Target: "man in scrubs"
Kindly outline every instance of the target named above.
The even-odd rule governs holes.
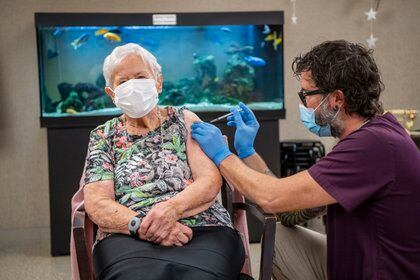
[[[307,53],[294,59],[293,70],[299,79],[301,88],[300,118],[309,131],[321,137],[332,136],[340,139],[332,151],[308,170],[286,178],[271,177],[267,166],[252,146],[259,127],[257,119],[249,108],[240,103],[241,111],[234,109],[232,116],[228,118],[228,125],[236,128],[234,143],[237,155],[230,151],[219,129],[208,123],[193,123],[192,136],[219,168],[223,176],[245,196],[260,206],[265,212],[280,213],[328,205],[327,220],[327,269],[328,279],[418,279],[420,272],[420,153],[407,132],[390,113],[384,113],[379,97],[383,87],[378,69],[370,51],[359,45],[343,41],[328,41],[315,47]],[[320,279],[314,267],[313,274],[305,279]],[[302,263],[314,261],[302,259]]]

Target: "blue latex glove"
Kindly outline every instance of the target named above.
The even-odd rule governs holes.
[[[254,141],[260,126],[255,116],[251,110],[243,103],[239,103],[239,108],[243,109],[240,113],[237,108],[230,110],[234,113],[227,118],[227,125],[230,126],[236,127],[235,137],[234,142],[234,146],[237,152],[239,158],[243,159],[252,155],[255,153],[254,145]]]
[[[201,148],[208,157],[218,166],[220,166],[220,163],[227,157],[232,154],[229,149],[228,145],[225,140],[219,128],[211,124],[203,122],[194,122],[191,126],[191,134],[192,138],[196,140],[199,144]]]

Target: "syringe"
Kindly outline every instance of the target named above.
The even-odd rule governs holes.
[[[213,123],[217,121],[221,120],[228,117],[229,116],[233,115],[233,112],[232,112],[225,114],[217,118],[210,121],[209,123]],[[243,110],[240,108],[237,110],[240,112]]]

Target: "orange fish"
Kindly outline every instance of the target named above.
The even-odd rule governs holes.
[[[108,30],[106,29],[99,29],[95,32],[95,36],[99,36],[104,34],[108,32]]]

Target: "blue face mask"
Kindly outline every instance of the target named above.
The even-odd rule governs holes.
[[[301,104],[299,104],[300,116],[300,118],[302,122],[309,130],[311,132],[320,137],[325,137],[332,136],[331,131],[331,126],[329,125],[321,126],[316,123],[315,118],[315,112],[328,97],[328,95],[315,109],[309,108],[306,107]]]

